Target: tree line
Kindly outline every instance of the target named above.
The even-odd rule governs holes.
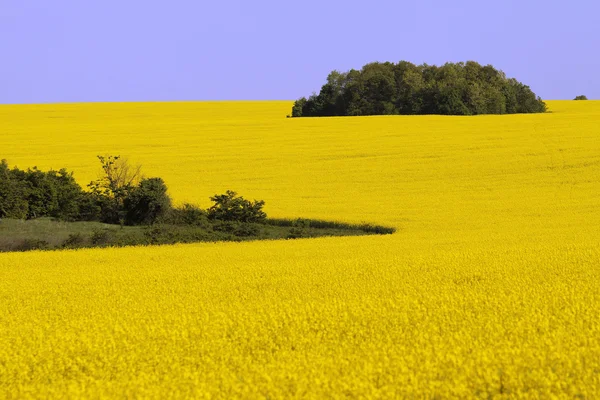
[[[35,167],[25,170],[10,168],[5,159],[0,164],[0,252],[72,248],[149,245],[199,242],[286,239],[326,236],[392,234],[396,229],[367,223],[356,224],[308,219],[269,219],[263,208],[266,203],[262,200],[248,200],[231,190],[209,197],[213,204],[207,210],[191,204],[174,207],[164,181],[158,177],[144,178],[139,167],[135,167],[119,156],[98,156],[102,169],[101,178],[89,183],[86,190],[79,186],[71,173],[65,169],[44,172]]]
[[[490,65],[483,66],[473,61],[446,64],[439,66],[425,64],[416,65],[406,61],[401,61],[396,64],[389,62],[380,63],[376,62],[367,64],[359,70],[352,69],[347,72],[332,71],[318,94],[314,93],[309,98],[303,97],[294,102],[291,117],[389,115],[399,114],[406,115],[432,114],[451,115],[507,114],[522,113],[538,113],[546,111],[546,104],[527,86]]]
[[[132,166],[124,159],[119,156],[98,156],[103,173],[101,178],[88,184],[88,191],[84,190],[74,179],[73,174],[64,169],[44,172],[36,167],[24,170],[15,167],[11,169],[5,159],[0,162],[0,218],[23,219],[34,219],[42,217],[49,217],[64,221],[96,221],[110,224],[131,225],[150,225],[158,222],[187,224],[191,225],[203,218],[222,221],[263,222],[267,214],[263,211],[264,201],[253,201],[247,200],[232,191],[210,197],[214,204],[206,211],[190,204],[185,204],[181,207],[173,207],[166,185],[162,178],[154,177],[146,178],[141,175],[141,168]]]

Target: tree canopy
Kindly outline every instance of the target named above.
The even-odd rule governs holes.
[[[302,97],[295,102],[292,109],[292,117],[329,116],[390,115],[397,114],[411,115],[424,114],[459,115],[537,113],[546,111],[546,105],[529,87],[513,78],[507,78],[503,72],[490,65],[483,66],[473,61],[454,63],[447,63],[441,66],[429,65],[415,65],[405,60],[396,64],[389,62],[381,63],[377,62],[366,64],[360,71],[353,69],[347,72],[332,71],[318,94],[314,93],[308,98]]]
[[[1,160],[0,165],[0,218],[5,217],[9,218],[28,219],[46,216],[68,220],[74,219],[81,213],[80,204],[84,204],[84,194],[71,173],[64,169],[57,171],[44,172],[35,167],[27,170],[20,170],[16,168],[10,169],[6,160]]]
[[[164,180],[158,177],[146,178],[142,176],[140,167],[130,165],[127,160],[118,156],[98,156],[102,169],[102,176],[88,185],[89,191],[84,191],[66,169],[44,172],[35,167],[27,170],[21,170],[16,167],[10,169],[6,160],[0,161],[0,218],[23,219],[34,219],[42,217],[49,217],[65,221],[96,221],[110,224],[137,225],[151,225],[160,221],[190,225],[202,224],[203,220],[251,223],[264,223],[267,217],[263,209],[265,202],[261,200],[248,201],[232,190],[210,198],[215,204],[206,211],[189,204],[177,208],[173,206]]]

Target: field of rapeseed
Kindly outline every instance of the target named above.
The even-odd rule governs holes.
[[[266,201],[265,210],[273,217],[305,217],[391,225],[399,229],[395,235],[264,242],[181,245],[160,247],[0,254],[0,398],[53,397],[243,398],[538,397],[600,397],[600,158],[600,102],[548,102],[551,114],[466,117],[435,116],[286,119],[291,102],[158,103],[0,106],[0,157],[19,167],[70,168],[83,185],[97,176],[97,154],[120,154],[143,166],[146,174],[164,177],[176,202],[208,203],[208,196],[230,189]]]

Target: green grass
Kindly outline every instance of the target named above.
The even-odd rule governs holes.
[[[150,226],[123,226],[92,222],[70,222],[58,221],[48,218],[41,218],[33,220],[0,219],[0,252],[38,250],[50,250],[66,248],[77,248],[185,243],[202,242],[264,240],[310,238],[325,236],[350,236],[393,233],[396,229],[368,224],[350,224],[339,222],[303,219],[268,219],[263,223],[250,223],[211,221],[201,226],[158,224]]]

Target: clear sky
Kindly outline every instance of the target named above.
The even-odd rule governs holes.
[[[306,0],[300,1],[226,0],[0,0],[0,103],[40,103],[53,102],[272,99],[295,99],[319,90],[330,70],[348,70],[372,61],[407,61],[432,64],[471,60],[493,65],[528,85],[544,99],[570,99],[580,94],[600,99],[600,2],[596,0],[362,0]]]

